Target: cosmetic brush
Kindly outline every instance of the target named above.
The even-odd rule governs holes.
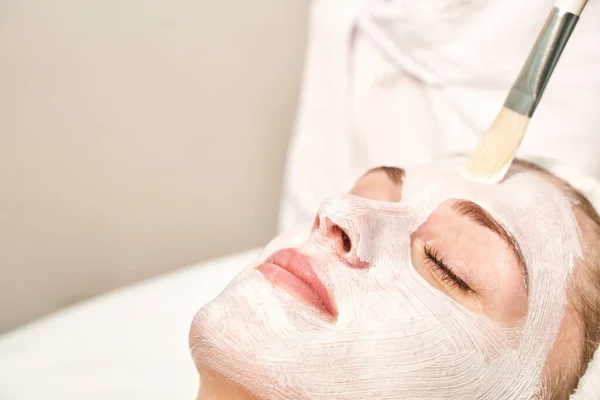
[[[463,167],[463,175],[468,179],[476,182],[493,184],[502,180],[509,168],[525,133],[530,120],[539,103],[550,77],[587,1],[588,0],[557,0],[548,18],[529,55],[509,93],[500,112]]]

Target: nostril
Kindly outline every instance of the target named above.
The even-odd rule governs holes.
[[[349,237],[344,230],[340,228],[341,232],[341,236],[343,244],[343,248],[346,253],[350,252],[352,245],[351,241]]]
[[[329,218],[325,218],[324,222],[326,229],[326,234],[329,239],[336,245],[336,250],[340,252],[349,253],[352,249],[352,241],[349,235],[338,225],[332,222]]]

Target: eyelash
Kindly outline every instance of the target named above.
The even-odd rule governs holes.
[[[430,263],[430,267],[436,270],[441,273],[441,280],[447,284],[452,287],[456,287],[464,293],[472,293],[473,291],[466,283],[455,274],[449,266],[445,264],[442,257],[440,257],[438,251],[434,249],[429,245],[425,244],[424,247],[424,252],[427,259]]]

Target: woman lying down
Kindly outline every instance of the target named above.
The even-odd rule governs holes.
[[[569,399],[597,347],[600,334],[600,219],[589,202],[569,185],[532,165],[515,161],[505,180],[495,186],[470,183],[457,172],[462,160],[453,159],[409,168],[380,167],[365,173],[348,195],[329,199],[321,205],[308,240],[298,248],[284,248],[275,241],[260,260],[237,276],[219,296],[197,312],[191,327],[190,346],[201,380],[199,399],[529,399]]]

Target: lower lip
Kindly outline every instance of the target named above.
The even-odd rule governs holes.
[[[303,301],[314,308],[321,313],[330,314],[326,308],[320,296],[315,293],[312,287],[298,277],[279,266],[271,263],[265,263],[256,268],[270,283],[283,289],[297,298]]]

